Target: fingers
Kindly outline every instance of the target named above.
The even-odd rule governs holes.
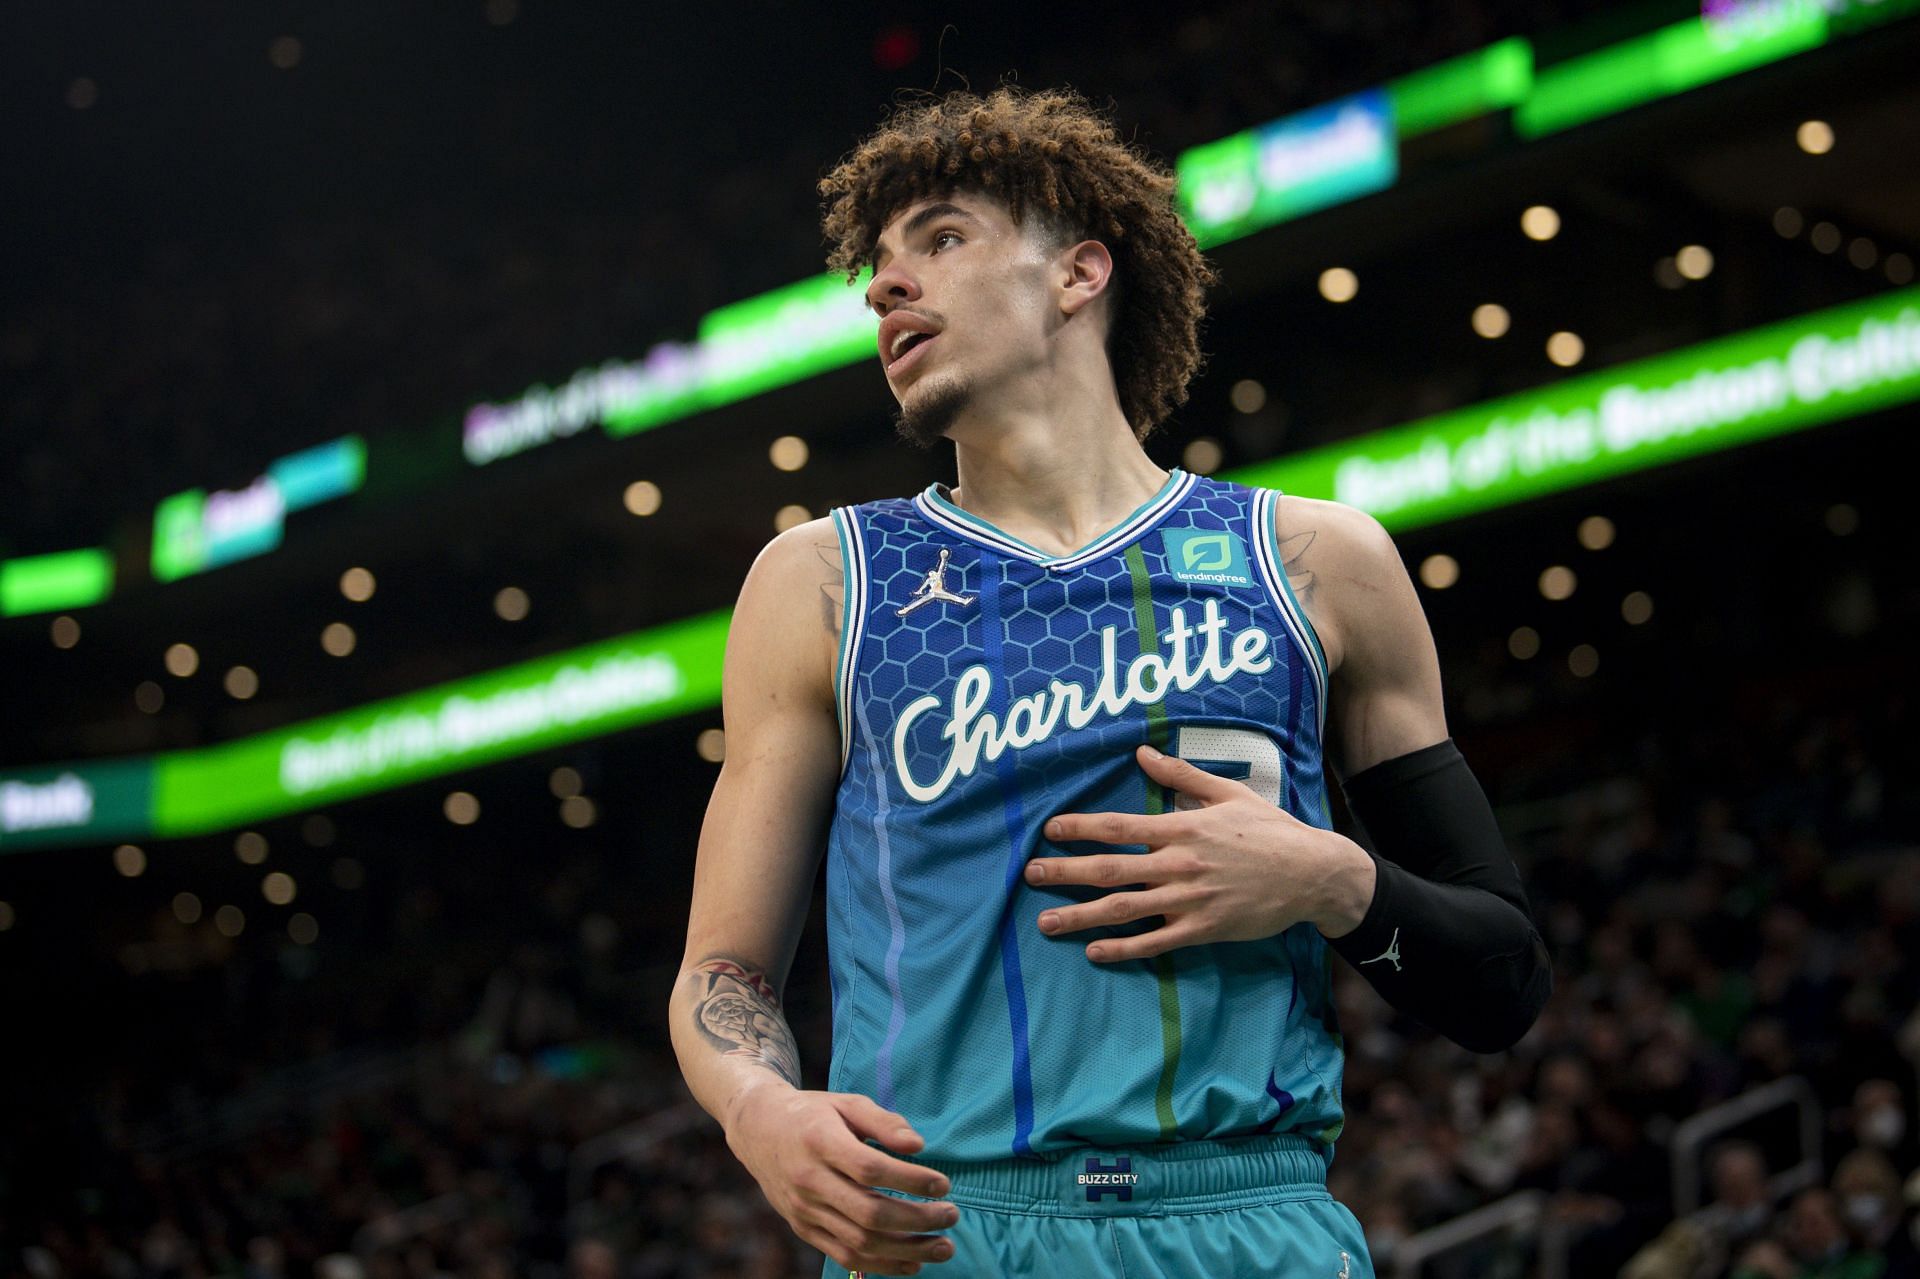
[[[950,1187],[947,1178],[936,1171],[895,1158],[863,1144],[857,1144],[848,1149],[835,1151],[829,1163],[835,1170],[858,1186],[891,1189],[930,1199],[945,1195]]]
[[[1199,926],[1183,920],[1169,923],[1158,929],[1128,937],[1104,938],[1087,946],[1087,956],[1095,962],[1102,963],[1154,957],[1174,949],[1206,940]]]
[[[848,1193],[836,1198],[833,1205],[856,1224],[870,1230],[894,1233],[924,1233],[945,1229],[957,1223],[959,1209],[950,1203],[931,1203],[901,1199],[875,1192],[849,1182],[846,1187]]]
[[[1184,834],[1185,818],[1178,814],[1147,815],[1112,812],[1087,814],[1063,814],[1048,820],[1044,829],[1047,838],[1055,842],[1086,841],[1123,845],[1130,844],[1158,846],[1168,843]]]
[[[859,1138],[871,1138],[895,1150],[911,1153],[921,1148],[925,1142],[903,1116],[882,1107],[872,1099],[862,1094],[842,1093],[829,1096],[852,1132]]]
[[[954,1225],[960,1213],[953,1204],[902,1200],[867,1189],[881,1164],[898,1164],[868,1149],[879,1160],[851,1178],[828,1169],[825,1178],[810,1188],[816,1195],[816,1219],[840,1238],[848,1253],[867,1260],[850,1263],[849,1269],[875,1269],[885,1273],[913,1273],[908,1267],[919,1263],[944,1261],[953,1255],[952,1241],[932,1232]]]
[[[877,1230],[864,1226],[831,1206],[819,1206],[810,1229],[800,1233],[808,1242],[849,1270],[863,1270],[886,1275],[909,1275],[918,1273],[922,1265],[948,1260],[955,1254],[952,1241],[941,1235],[907,1234]]]
[[[1025,868],[1026,879],[1032,884],[1070,884],[1116,887],[1137,883],[1160,884],[1190,869],[1191,857],[1182,857],[1177,851],[1143,854],[1094,854],[1074,857],[1036,858],[1029,860]]]
[[[860,1139],[869,1137],[905,1154],[922,1148],[924,1141],[907,1123],[905,1118],[861,1094],[828,1094],[845,1122],[853,1140],[831,1151],[833,1166],[862,1186],[885,1187],[928,1198],[944,1196],[949,1190],[948,1178],[936,1171],[898,1159],[865,1145]]]
[[[1104,925],[1113,925],[1165,914],[1186,903],[1187,893],[1170,887],[1112,893],[1089,903],[1047,909],[1038,916],[1037,925],[1044,934],[1056,935]]]
[[[953,1242],[934,1232],[957,1222],[958,1210],[950,1203],[903,1200],[868,1188],[881,1187],[931,1199],[947,1193],[950,1183],[942,1173],[907,1162],[865,1143],[865,1137],[909,1153],[925,1144],[902,1116],[857,1093],[823,1093],[841,1122],[812,1128],[804,1139],[811,1156],[788,1184],[791,1197],[781,1209],[802,1238],[850,1269],[888,1275],[916,1275],[922,1265],[946,1260],[953,1255]]]
[[[1165,754],[1148,745],[1141,745],[1135,754],[1143,769],[1156,781],[1207,803],[1224,801],[1251,792],[1243,783],[1214,775],[1176,756]]]

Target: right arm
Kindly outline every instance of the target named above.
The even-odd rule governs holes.
[[[780,1006],[781,994],[805,920],[837,779],[840,750],[831,675],[838,642],[839,550],[829,521],[821,520],[790,531],[766,546],[749,573],[730,624],[721,697],[727,753],[711,797],[699,840],[686,948],[671,1006],[672,1040],[691,1091],[709,1113],[729,1128],[735,1107],[757,1088],[799,1089],[798,1051]]]
[[[801,1090],[797,1048],[781,1007],[781,995],[803,928],[840,770],[840,741],[833,688],[843,585],[838,544],[831,522],[823,518],[788,531],[766,546],[747,577],[729,629],[722,694],[727,753],[704,820],[698,848],[686,949],[668,1012],[672,1041],[689,1089],[725,1130],[729,1145],[798,1235],[849,1268],[914,1274],[922,1261],[943,1259],[944,1238],[911,1234],[950,1224],[951,1205],[910,1203],[867,1189],[880,1185],[930,1197],[946,1194],[946,1178],[867,1146],[868,1136],[909,1154],[921,1144],[904,1119],[863,1096]]]

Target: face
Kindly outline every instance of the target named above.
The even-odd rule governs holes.
[[[880,360],[899,407],[896,424],[904,438],[926,447],[943,436],[970,410],[987,409],[1018,396],[1023,382],[1046,369],[1052,335],[1066,319],[1059,286],[1067,282],[1061,252],[1037,219],[1017,227],[1002,204],[992,198],[963,192],[923,199],[903,209],[884,227],[875,249],[875,273],[867,290],[867,304],[882,318]],[[897,355],[892,343],[901,327],[932,337],[911,337]]]

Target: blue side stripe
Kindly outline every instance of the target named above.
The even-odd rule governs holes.
[[[1018,779],[1016,751],[1005,751],[994,764],[1002,795],[1009,849],[1003,888],[1005,899],[999,930],[999,944],[1009,1012],[1012,1047],[1012,1084],[1015,1108],[1014,1152],[1018,1155],[1032,1156],[1033,1094],[1028,1014],[1022,977],[1013,904],[1024,868],[1021,852],[1022,809]],[[997,554],[982,550],[979,594],[984,653],[995,691],[995,714],[1005,723],[1009,693],[1003,653],[1003,636],[999,595],[1003,580],[1003,561]]]
[[[894,1049],[906,1018],[898,961],[904,950],[904,925],[894,891],[889,834],[889,806],[887,796],[886,769],[868,719],[865,698],[856,698],[854,704],[862,740],[868,755],[868,765],[877,781],[873,825],[877,856],[877,874],[888,917],[889,943],[885,961],[885,972],[890,998],[890,1009],[886,1036],[880,1048],[877,1063],[877,1101],[884,1108],[894,1110],[893,1057]]]

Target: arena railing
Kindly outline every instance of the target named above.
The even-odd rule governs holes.
[[[393,1248],[417,1236],[463,1221],[470,1215],[471,1207],[464,1192],[454,1191],[368,1221],[353,1235],[352,1246],[354,1253],[364,1258],[383,1250]]]
[[[1768,1187],[1775,1200],[1820,1180],[1822,1164],[1822,1110],[1813,1089],[1803,1077],[1791,1076],[1759,1087],[1704,1110],[1678,1124],[1670,1140],[1675,1218],[1688,1217],[1700,1207],[1703,1176],[1701,1152],[1712,1139],[1777,1109],[1798,1108],[1800,1147],[1800,1160],[1770,1178]]]
[[[1568,1272],[1568,1236],[1565,1228],[1551,1212],[1551,1199],[1544,1191],[1530,1190],[1516,1193],[1406,1238],[1392,1251],[1391,1266],[1396,1279],[1419,1279],[1428,1263],[1442,1255],[1504,1236],[1509,1243],[1538,1248],[1537,1279],[1565,1279]]]

